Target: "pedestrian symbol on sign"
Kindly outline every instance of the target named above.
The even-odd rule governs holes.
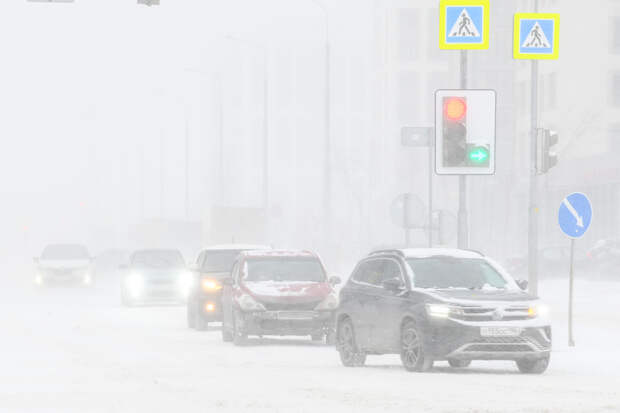
[[[539,22],[536,22],[530,31],[526,39],[521,46],[524,48],[549,48],[550,44],[543,31],[540,26]]]
[[[468,36],[479,37],[480,35],[466,9],[463,8],[458,18],[453,25],[450,31],[449,37],[466,37]]]

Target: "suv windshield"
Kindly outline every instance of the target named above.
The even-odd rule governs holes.
[[[239,254],[240,250],[225,250],[223,251],[210,251],[206,253],[206,256],[202,264],[201,270],[205,272],[230,272],[232,268],[234,262],[236,258]]]
[[[83,245],[61,244],[55,245],[50,245],[45,248],[42,253],[41,259],[48,260],[72,260],[77,259],[82,260],[89,259],[89,254],[87,249]]]
[[[267,258],[262,258],[252,259],[247,262],[247,272],[245,278],[246,281],[256,282],[265,281],[292,281],[315,282],[324,282],[326,279],[322,266],[319,260],[315,258],[302,258],[296,257],[292,258],[276,257],[271,257]]]
[[[132,258],[132,266],[138,267],[157,268],[180,268],[185,266],[183,258],[180,252],[175,250],[160,250],[156,251],[139,251],[135,253]]]
[[[413,283],[415,287],[422,288],[435,288],[440,289],[461,288],[476,289],[495,288],[504,289],[509,287],[508,281],[494,268],[489,263],[482,259],[461,258],[449,257],[437,257],[417,258],[409,258],[407,261],[413,272]]]

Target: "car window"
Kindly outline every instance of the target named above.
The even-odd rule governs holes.
[[[201,265],[201,270],[204,272],[226,272],[230,271],[240,251],[238,250],[219,250],[217,251],[207,251],[205,255],[204,259]]]
[[[320,261],[316,258],[312,257],[308,258],[304,257],[261,257],[247,260],[247,272],[244,276],[244,280],[251,282],[262,282],[266,281],[283,282],[326,282],[326,276]]]
[[[413,273],[413,286],[420,288],[439,288],[443,289],[456,288],[478,289],[491,288],[510,288],[509,282],[493,267],[483,259],[458,258],[446,256],[435,256],[423,258],[408,258],[407,262],[411,268]]]
[[[377,259],[366,261],[360,264],[356,272],[353,277],[354,281],[371,285],[380,286],[383,280],[383,260]]]
[[[131,263],[133,267],[156,268],[160,269],[169,268],[181,268],[185,266],[182,254],[176,250],[145,250],[136,252],[133,255]]]
[[[398,279],[403,280],[402,273],[400,266],[394,259],[390,259],[383,260],[383,276],[381,282],[391,279]]]

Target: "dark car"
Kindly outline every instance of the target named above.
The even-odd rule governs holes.
[[[545,316],[546,309],[537,298],[523,291],[525,283],[517,283],[496,263],[476,252],[444,249],[406,249],[374,252],[359,262],[340,294],[340,306],[337,312],[337,348],[344,366],[362,366],[368,354],[399,353],[404,367],[411,371],[425,371],[430,369],[436,360],[447,360],[452,367],[467,367],[472,360],[514,360],[522,373],[543,373],[548,366],[551,347],[551,327]]]
[[[314,340],[322,340],[333,331],[333,312],[339,303],[333,285],[339,282],[338,277],[332,277],[328,280],[323,264],[317,255],[306,251],[262,251],[241,252],[233,267],[232,277],[226,284],[223,295],[223,314],[222,337],[224,341],[234,341],[236,345],[243,344],[249,335],[259,336],[268,335],[309,335]]]
[[[121,300],[123,305],[128,306],[151,303],[185,303],[191,284],[191,274],[186,268],[186,264],[180,251],[172,249],[148,249],[136,251],[130,257],[129,265],[121,265],[124,272],[121,283]]]
[[[234,244],[209,247],[201,251],[192,270],[193,274],[193,280],[187,302],[187,319],[188,327],[206,331],[209,322],[221,321],[221,307],[222,281],[230,276],[232,266],[240,252],[250,250],[265,250],[271,247],[256,245],[242,245]]]
[[[93,259],[84,245],[78,244],[52,244],[45,247],[40,257],[35,257],[34,260],[36,267],[34,280],[37,286],[61,285],[76,285],[89,286],[93,284],[94,280],[91,266]]]

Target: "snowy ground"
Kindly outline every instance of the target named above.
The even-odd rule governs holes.
[[[201,333],[186,329],[184,308],[178,307],[124,309],[120,306],[115,282],[100,286],[93,290],[65,289],[34,290],[30,285],[7,283],[0,293],[1,325],[0,350],[0,412],[245,412],[323,412],[327,411],[440,412],[579,412],[620,411],[620,283],[578,281],[576,287],[576,348],[567,348],[566,319],[566,281],[553,281],[542,285],[541,294],[553,307],[555,344],[550,369],[542,376],[520,375],[511,362],[474,362],[470,368],[459,370],[450,369],[446,363],[437,363],[432,373],[411,374],[402,369],[396,356],[370,356],[367,368],[351,369],[342,367],[334,349],[302,339],[264,339],[242,349],[222,342],[218,330]]]

